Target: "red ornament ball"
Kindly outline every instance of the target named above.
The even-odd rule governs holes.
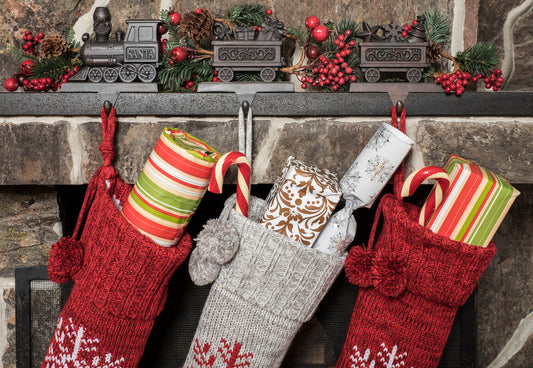
[[[272,10],[270,9],[266,9],[266,13],[267,15],[271,15],[272,14]]]
[[[313,29],[320,24],[320,19],[315,16],[309,16],[305,21],[305,25],[307,29]]]
[[[200,8],[198,8],[194,11],[198,14],[202,13],[202,9]]]
[[[35,65],[35,61],[32,59],[26,59],[21,63],[20,68],[22,74],[27,75],[31,74],[33,65]]]
[[[17,90],[17,89],[19,86],[17,79],[13,78],[7,78],[4,83],[4,87],[7,91],[11,92]]]
[[[307,48],[306,53],[307,58],[311,61],[315,60],[319,57],[321,53],[319,48],[317,46],[313,45],[312,45]]]
[[[176,12],[173,12],[173,13],[169,15],[170,19],[170,23],[173,25],[179,25],[181,21],[181,17],[180,13]]]
[[[313,28],[312,35],[313,38],[318,42],[323,42],[327,40],[329,36],[329,31],[327,27],[323,25],[317,25],[317,26]]]
[[[162,24],[158,26],[158,33],[159,35],[163,35],[167,33],[168,31],[168,29],[166,25]]]
[[[180,62],[186,60],[188,56],[187,51],[182,47],[179,46],[172,49],[171,54],[175,62]]]

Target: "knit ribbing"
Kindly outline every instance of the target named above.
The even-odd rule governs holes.
[[[383,218],[383,225],[377,241],[373,244],[372,235],[367,249],[353,248],[347,258],[346,271],[350,279],[361,285],[344,346],[336,368],[386,367],[395,366],[432,368],[437,366],[449,334],[458,306],[463,304],[474,289],[480,277],[495,253],[494,243],[485,248],[458,242],[434,233],[417,223],[419,209],[403,202],[393,195],[384,195],[374,222],[375,227]]]
[[[345,258],[323,253],[304,246],[253,221],[238,214],[232,209],[235,202],[231,197],[227,202],[219,220],[236,228],[240,236],[240,246],[235,256],[230,263],[223,265],[220,274],[212,287],[185,364],[186,368],[195,367],[276,367],[280,365],[291,341],[302,323],[310,319],[342,268]],[[250,207],[250,217],[255,218],[261,206],[261,200],[253,198],[254,205]],[[230,362],[227,357],[230,352],[240,356],[239,360]]]

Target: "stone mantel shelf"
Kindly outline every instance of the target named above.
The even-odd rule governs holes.
[[[317,93],[258,93],[253,102],[253,112],[255,116],[386,116],[393,103],[387,93]],[[503,92],[496,93],[484,92],[468,92],[459,97],[442,93],[409,93],[404,102],[409,116],[533,116],[533,92]],[[122,92],[113,102],[119,115],[124,116],[237,116],[239,104],[236,94],[231,93],[126,93]],[[97,93],[81,93],[70,92],[48,93],[33,93],[29,92],[11,93],[0,93],[0,116],[91,116],[98,115],[105,97]]]
[[[451,153],[465,157],[501,175],[514,183],[533,183],[533,92],[509,92],[487,93],[466,93],[460,97],[438,93],[410,93],[404,101],[407,112],[407,134],[416,142],[407,160],[406,172],[428,165],[442,166]],[[382,122],[390,124],[390,110],[393,105],[388,93],[257,93],[253,103],[253,183],[273,183],[279,175],[288,156],[293,156],[303,161],[332,171],[342,176]],[[58,185],[85,184],[102,162],[98,147],[102,137],[99,113],[104,100],[97,93],[0,93],[0,185]],[[210,143],[221,152],[238,150],[238,98],[233,93],[121,93],[115,103],[118,119],[115,166],[122,177],[129,183],[135,182],[163,128],[169,126],[181,129]],[[227,182],[235,181],[235,174],[230,172]]]

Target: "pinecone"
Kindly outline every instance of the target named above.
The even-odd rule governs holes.
[[[181,23],[182,28],[188,37],[197,41],[211,37],[213,29],[214,21],[212,16],[209,10],[205,9],[199,9],[198,11],[194,11],[185,13],[182,18]]]
[[[427,56],[430,63],[435,63],[440,60],[441,56],[442,48],[440,44],[431,41],[431,45],[427,48]]]
[[[58,34],[50,34],[52,35],[47,35],[42,39],[40,47],[41,53],[43,57],[60,56],[68,51],[68,44],[63,36]]]

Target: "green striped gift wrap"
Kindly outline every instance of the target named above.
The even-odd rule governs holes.
[[[485,247],[488,245],[515,200],[520,193],[508,182],[502,177],[463,158],[456,155],[451,155],[444,168],[450,176],[450,186],[445,195],[442,202],[430,218],[426,226],[436,233],[447,236],[451,239],[464,242],[468,244]]]
[[[159,245],[170,247],[175,245],[179,240],[191,218],[201,201],[207,189],[211,172],[220,155],[216,150],[206,143],[181,130],[170,128],[165,128],[160,136],[128,198],[122,210],[123,216],[142,233],[154,240]]]

